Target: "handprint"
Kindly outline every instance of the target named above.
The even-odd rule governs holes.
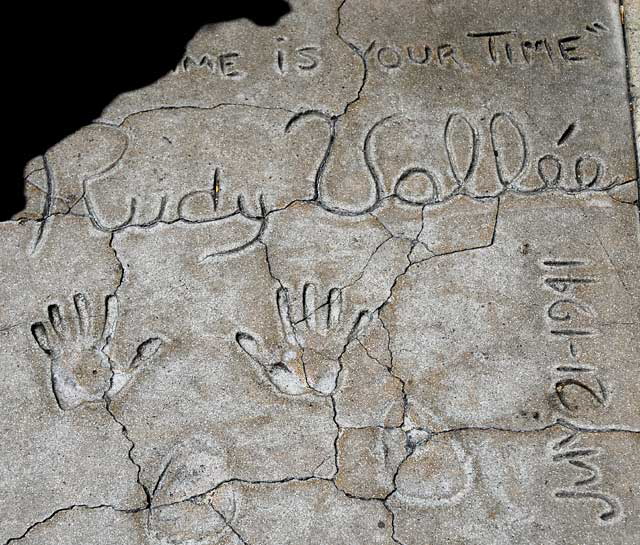
[[[73,409],[86,402],[96,402],[113,398],[131,379],[144,363],[156,353],[162,341],[157,338],[148,339],[139,346],[136,354],[128,365],[120,366],[110,359],[108,352],[116,327],[118,315],[118,302],[116,296],[111,295],[106,298],[105,320],[100,334],[96,335],[95,324],[89,311],[88,301],[83,294],[78,293],[73,296],[75,320],[64,320],[59,305],[52,304],[48,308],[48,323],[37,322],[32,325],[32,333],[38,345],[51,359],[51,376],[53,391],[59,407],[63,410]]]
[[[324,303],[316,307],[315,301],[316,289],[313,284],[306,284],[303,289],[302,299],[303,311],[302,319],[298,324],[292,321],[289,303],[289,294],[286,288],[279,289],[277,293],[277,306],[282,330],[283,342],[277,351],[269,351],[249,333],[239,331],[236,335],[236,340],[240,347],[258,364],[268,380],[282,393],[292,395],[311,393],[329,396],[335,389],[340,366],[337,357],[333,358],[327,355],[331,348],[342,347],[366,327],[372,317],[368,311],[360,312],[352,328],[347,330],[343,328],[342,298],[341,291],[336,288],[330,290]]]

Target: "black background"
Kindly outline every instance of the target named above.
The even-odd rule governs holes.
[[[3,79],[5,109],[3,118],[9,122],[4,131],[2,178],[0,189],[0,221],[6,220],[24,208],[23,170],[26,163],[81,127],[90,123],[118,94],[151,84],[174,68],[182,57],[187,43],[201,26],[245,17],[260,25],[273,25],[291,9],[285,0],[264,0],[260,2],[237,0],[200,3],[173,2],[168,5],[136,6],[114,3],[84,3],[75,8],[49,5],[44,8],[31,4],[13,9],[16,13],[10,17],[5,14],[3,28]]]

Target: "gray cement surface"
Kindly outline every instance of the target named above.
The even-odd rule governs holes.
[[[245,20],[201,28],[177,67],[154,85],[119,96],[96,121],[32,160],[25,168],[26,209],[1,225],[0,367],[5,384],[0,455],[0,543],[32,545],[446,545],[632,545],[640,543],[640,236],[637,177],[640,16],[639,0],[615,0],[298,1],[276,27],[257,27]]]

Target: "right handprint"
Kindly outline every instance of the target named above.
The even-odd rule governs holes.
[[[328,355],[329,347],[344,346],[366,328],[371,318],[370,311],[361,311],[350,328],[345,326],[345,318],[342,310],[342,294],[340,289],[334,288],[329,291],[325,298],[318,301],[316,297],[316,286],[308,282],[303,288],[302,299],[302,319],[297,322],[292,319],[289,301],[289,291],[285,288],[279,288],[276,299],[282,332],[283,342],[275,349],[266,349],[261,341],[250,334],[242,331],[237,332],[236,341],[242,349],[259,367],[262,373],[279,392],[290,395],[300,395],[310,393],[318,395],[330,395],[335,390],[340,367],[339,360]]]

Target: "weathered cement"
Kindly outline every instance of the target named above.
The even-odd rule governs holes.
[[[257,28],[247,20],[203,28],[192,40],[178,67],[154,85],[119,96],[97,119],[25,166],[26,209],[1,226],[0,365],[5,383],[0,461],[0,542],[35,545],[386,544],[634,544],[640,542],[640,236],[636,158],[630,101],[638,99],[638,1],[625,1],[625,33],[617,0],[298,1],[275,28]]]

